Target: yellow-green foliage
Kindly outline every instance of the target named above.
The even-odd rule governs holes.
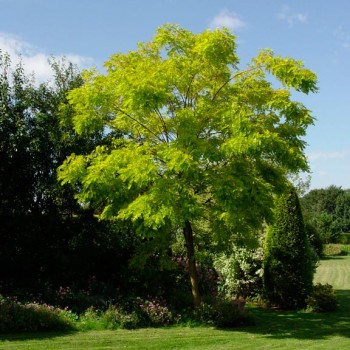
[[[273,194],[285,189],[287,173],[308,169],[302,138],[313,121],[310,111],[303,105],[291,99],[291,89],[307,93],[316,91],[316,76],[299,61],[274,55],[272,51],[263,51],[244,71],[238,68],[239,59],[236,53],[236,38],[226,29],[209,30],[196,34],[175,25],[166,25],[158,29],[152,41],[139,44],[137,50],[113,55],[105,64],[106,75],[94,71],[86,72],[84,85],[70,92],[68,98],[74,112],[73,123],[75,131],[80,134],[89,134],[95,129],[120,135],[110,147],[98,147],[89,155],[69,157],[58,170],[60,182],[75,185],[77,189],[77,199],[81,205],[96,208],[100,219],[123,220],[134,223],[138,232],[147,237],[163,235],[166,231],[168,243],[172,244],[169,233],[187,229],[186,247],[193,246],[192,233],[198,223],[205,221],[213,243],[229,238],[234,233],[244,234],[272,218]],[[187,248],[190,262],[194,263],[193,249]],[[192,269],[191,282],[197,279]]]
[[[299,61],[274,55],[272,51],[264,51],[244,70],[237,69],[239,60],[236,54],[236,38],[226,29],[209,30],[196,34],[174,25],[166,25],[158,29],[152,41],[139,44],[135,51],[114,54],[105,64],[107,72],[104,76],[95,71],[85,72],[83,86],[70,92],[68,98],[75,112],[73,123],[77,133],[82,134],[97,130],[116,131],[123,136],[110,147],[99,147],[88,156],[73,155],[58,169],[61,182],[78,185],[77,199],[81,204],[98,207],[100,218],[130,220],[154,230],[169,224],[182,226],[186,220],[192,222],[205,217],[212,223],[211,230],[220,232],[245,231],[251,226],[258,226],[270,213],[273,191],[284,188],[286,171],[307,170],[302,137],[313,120],[308,109],[301,104],[291,100],[290,88],[307,93],[316,91],[316,76]],[[267,80],[271,73],[282,85],[276,88]]]

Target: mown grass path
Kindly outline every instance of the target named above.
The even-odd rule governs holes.
[[[315,282],[326,283],[332,284],[334,288],[340,290],[350,290],[350,256],[340,256],[338,257],[332,257],[322,260],[321,264],[316,272],[315,278]]]
[[[113,331],[96,331],[61,334],[53,333],[24,334],[0,336],[0,350],[74,350],[78,349],[95,350],[117,350],[122,349],[145,350],[189,349],[194,350],[220,350],[233,349],[237,350],[266,349],[304,349],[327,350],[331,349],[344,350],[350,349],[350,256],[323,260],[315,275],[315,282],[328,283],[332,284],[337,290],[340,306],[337,312],[326,314],[312,314],[304,312],[286,312],[268,311],[257,308],[251,308],[256,320],[256,325],[248,327],[229,330],[218,330],[207,327],[188,328],[184,327],[178,327],[155,329],[145,329],[130,331],[123,330]]]

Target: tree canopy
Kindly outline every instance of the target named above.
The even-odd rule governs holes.
[[[304,153],[306,128],[314,122],[310,112],[305,106],[291,99],[291,88],[303,93],[316,92],[316,75],[304,67],[302,62],[274,55],[269,49],[261,51],[244,70],[239,67],[239,59],[236,54],[236,38],[226,29],[209,30],[196,34],[175,25],[166,25],[158,29],[152,41],[139,44],[137,50],[113,55],[105,64],[106,74],[91,70],[84,73],[84,85],[70,92],[68,98],[74,111],[73,124],[77,134],[88,134],[97,130],[117,134],[110,146],[98,146],[90,155],[72,154],[59,169],[60,182],[76,185],[77,199],[82,206],[93,207],[101,219],[132,221],[142,235],[147,238],[163,237],[163,241],[169,244],[180,230],[185,238],[194,303],[197,307],[200,303],[195,268],[195,244],[198,222],[209,232],[212,242],[224,241],[237,233],[242,234],[271,218],[274,194],[283,191],[287,183],[286,174],[309,169]]]
[[[82,79],[77,68],[66,60],[51,59],[52,78],[50,83],[36,84],[35,77],[26,74],[21,61],[16,65],[11,62],[11,57],[0,50],[0,242],[0,279],[1,293],[6,289],[41,290],[49,286],[60,286],[72,283],[85,287],[91,275],[99,277],[114,271],[113,263],[121,266],[129,255],[130,247],[125,249],[122,239],[126,236],[114,234],[120,229],[114,224],[98,222],[91,211],[83,211],[74,198],[74,192],[67,186],[62,186],[58,183],[56,169],[73,151],[88,155],[101,141],[106,142],[103,133],[85,136],[76,135],[71,128],[70,108],[61,108],[59,119],[59,106],[65,105],[67,91],[81,85]],[[107,265],[103,260],[110,260]]]
[[[341,233],[350,233],[350,191],[342,189],[343,188],[332,185],[324,189],[313,189],[301,198],[301,204],[303,209],[305,220],[312,225],[319,233],[325,243],[337,242]]]

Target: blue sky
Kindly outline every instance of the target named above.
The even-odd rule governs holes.
[[[350,90],[349,86],[350,70],[350,0],[192,0],[0,0],[0,48],[10,53],[15,61],[15,55],[21,54],[27,70],[36,72],[38,80],[48,79],[50,72],[47,61],[50,56],[65,56],[83,68],[94,66],[100,67],[114,52],[124,52],[134,49],[137,42],[150,40],[158,27],[165,23],[176,23],[185,28],[197,32],[226,25],[237,35],[238,51],[242,64],[246,63],[263,48],[271,48],[279,55],[292,57],[304,61],[305,65],[318,74],[320,91],[316,94],[307,96],[296,95],[295,98],[304,103],[313,113],[316,120],[315,125],[309,129],[306,139],[308,146],[306,150],[312,173],[311,188],[319,188],[334,185],[350,188]]]

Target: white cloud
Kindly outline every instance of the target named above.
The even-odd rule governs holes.
[[[311,161],[324,160],[326,160],[343,159],[349,156],[350,156],[350,149],[346,149],[341,151],[323,152],[313,152],[308,155],[308,159]]]
[[[34,46],[18,37],[8,33],[0,32],[0,49],[3,53],[7,53],[11,56],[11,61],[15,66],[21,59],[25,71],[29,74],[34,73],[36,80],[38,83],[50,80],[52,76],[52,71],[49,62],[48,62],[51,56],[46,54],[43,50]],[[65,57],[67,61],[74,63],[80,68],[85,68],[93,64],[93,60],[92,58],[71,54],[63,54],[54,56],[59,60]]]
[[[289,25],[293,25],[296,22],[302,23],[306,23],[307,21],[307,14],[303,13],[297,13],[293,12],[291,8],[286,5],[284,5],[279,12],[278,14],[277,12],[277,17],[279,20],[286,21]]]
[[[221,11],[218,15],[214,17],[210,24],[210,28],[212,29],[226,27],[232,30],[235,30],[243,27],[247,24],[242,20],[241,20],[237,14],[233,12],[231,12],[226,9]]]

